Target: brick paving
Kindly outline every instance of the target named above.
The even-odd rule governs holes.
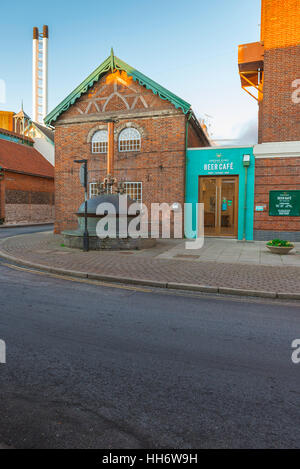
[[[283,293],[300,293],[300,266],[273,266],[224,262],[201,261],[185,260],[178,258],[161,258],[161,253],[164,249],[160,245],[154,249],[155,258],[149,251],[123,252],[92,252],[85,253],[81,251],[69,249],[61,246],[63,242],[62,237],[48,233],[38,233],[29,235],[19,236],[5,239],[0,246],[0,251],[23,260],[42,265],[70,270],[107,275],[112,275],[129,278],[203,285]]]

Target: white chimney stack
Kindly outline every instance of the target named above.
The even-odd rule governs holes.
[[[33,77],[32,104],[33,108],[32,113],[33,121],[44,123],[44,119],[48,112],[48,26],[44,25],[42,34],[39,34],[39,31],[37,27],[33,27]]]

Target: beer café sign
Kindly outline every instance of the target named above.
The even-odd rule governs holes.
[[[222,154],[218,155],[219,159],[213,159],[208,161],[203,164],[203,171],[209,175],[215,175],[219,174],[221,175],[228,174],[232,174],[234,169],[234,162],[228,159],[222,158],[221,159]]]
[[[300,191],[293,190],[295,191],[270,191],[269,216],[281,216],[300,217]]]

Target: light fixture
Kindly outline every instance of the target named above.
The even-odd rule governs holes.
[[[249,154],[244,154],[243,157],[243,166],[245,167],[249,167],[250,165],[251,159],[251,155]]]

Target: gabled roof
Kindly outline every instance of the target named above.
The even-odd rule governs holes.
[[[33,121],[31,121],[32,126],[33,125],[42,133],[50,140],[53,142],[54,142],[54,131],[50,128],[43,125],[37,122]]]
[[[45,117],[44,121],[46,125],[51,125],[61,114],[67,110],[103,76],[106,72],[117,70],[123,70],[138,83],[151,91],[162,99],[171,102],[177,109],[181,109],[186,115],[191,108],[191,105],[174,94],[151,79],[126,63],[114,55],[113,49],[110,56],[91,74],[71,93],[53,110]]]
[[[17,118],[23,118],[27,120],[30,120],[30,118],[23,109],[22,107],[21,111],[13,115],[15,116],[12,117]]]
[[[37,150],[30,146],[5,140],[0,140],[0,167],[8,171],[11,171],[45,177],[54,178],[54,168]]]

